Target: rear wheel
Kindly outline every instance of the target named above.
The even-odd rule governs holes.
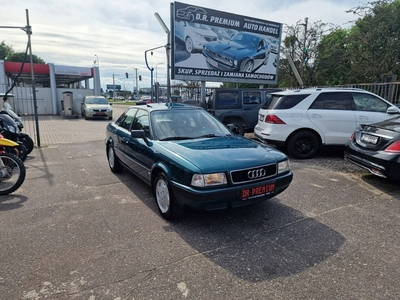
[[[114,149],[111,145],[108,145],[107,155],[108,159],[108,163],[110,168],[113,173],[118,173],[122,171],[123,167],[118,158],[115,154]]]
[[[237,135],[241,135],[244,136],[245,132],[244,127],[241,123],[240,120],[236,119],[231,119],[223,122],[226,124],[232,124],[233,126],[233,128],[231,128],[231,132]]]
[[[289,155],[295,158],[300,159],[306,159],[314,157],[318,152],[320,148],[320,142],[318,138],[314,133],[307,131],[301,131],[292,135],[289,140],[287,144],[287,150]]]
[[[163,218],[168,220],[172,220],[177,218],[183,214],[183,210],[177,203],[170,186],[170,183],[166,175],[161,171],[156,177],[156,179],[154,183],[153,190],[155,196],[158,209],[160,213]]]
[[[34,147],[34,143],[32,139],[28,134],[20,133],[19,138],[20,141],[25,145],[27,152],[27,154],[30,154],[32,151]]]

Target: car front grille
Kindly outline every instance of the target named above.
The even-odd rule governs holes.
[[[254,182],[262,180],[271,177],[275,176],[277,173],[277,164],[274,164],[276,163],[268,165],[260,166],[253,168],[231,171],[230,174],[231,180],[233,184],[237,184],[250,182]]]
[[[103,109],[93,109],[94,112],[105,112],[108,110],[105,109],[101,110]]]

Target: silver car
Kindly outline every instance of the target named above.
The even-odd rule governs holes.
[[[81,115],[86,119],[92,118],[95,117],[107,117],[110,121],[112,118],[113,111],[111,105],[112,104],[109,104],[106,98],[102,96],[85,96],[82,101],[81,106]]]

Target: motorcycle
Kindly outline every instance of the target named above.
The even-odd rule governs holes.
[[[16,123],[13,118],[12,118],[7,114],[0,114],[0,134],[2,134],[5,138],[13,141],[17,143],[18,145],[19,146],[13,148],[14,152],[13,154],[17,155],[24,162],[28,154],[27,148],[25,146],[23,142],[20,138],[20,132],[18,127]]]
[[[0,195],[7,195],[17,190],[21,186],[25,179],[26,175],[26,169],[22,160],[15,155],[7,152],[7,149],[18,146],[18,143],[4,138],[0,138]]]
[[[27,154],[30,154],[32,151],[34,147],[34,142],[30,136],[28,134],[22,133],[22,129],[25,127],[20,119],[15,119],[11,116],[10,116],[6,110],[1,110],[0,113],[0,118],[2,118],[2,115],[7,115],[14,120],[19,130],[19,134],[18,136],[20,141],[25,145],[27,152]],[[18,116],[21,116],[19,113]]]

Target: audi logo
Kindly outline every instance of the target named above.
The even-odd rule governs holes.
[[[266,174],[266,172],[264,168],[260,168],[262,169],[252,170],[247,173],[249,179],[255,179],[264,177]]]

